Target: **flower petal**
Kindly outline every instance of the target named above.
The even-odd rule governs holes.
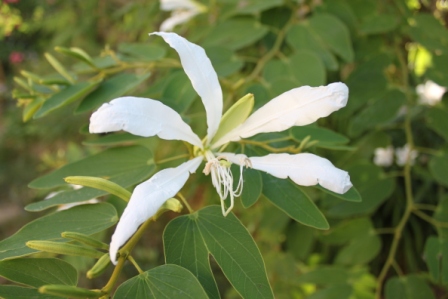
[[[293,126],[303,126],[314,122],[319,118],[327,116],[333,112],[338,110],[346,105],[348,98],[348,87],[343,83],[332,83],[326,86],[315,87],[305,86],[293,89],[284,93],[273,99],[255,112],[242,124],[224,136],[212,145],[213,149],[231,141],[237,141],[241,139],[253,136],[259,133],[277,132],[286,130]]]
[[[149,35],[159,35],[174,49],[178,52],[182,65],[194,88],[201,98],[206,110],[208,130],[207,132],[208,142],[213,138],[218,128],[222,114],[223,100],[221,87],[219,83],[217,74],[212,65],[203,48],[186,40],[186,39],[174,33],[160,32],[154,32]]]
[[[160,9],[164,11],[181,10],[181,9],[192,10],[199,10],[200,5],[197,3],[193,1],[189,0],[161,0],[160,3]]]
[[[189,125],[184,122],[179,114],[174,110],[158,101],[146,98],[130,97],[122,97],[113,100],[109,103],[104,104],[91,116],[89,129],[91,133],[102,133],[123,130],[135,135],[146,137],[157,135],[162,139],[171,140],[183,140],[202,148],[202,144],[199,138],[192,130]]]
[[[198,14],[200,13],[200,11],[194,10],[187,10],[185,11],[176,11],[172,13],[170,17],[163,21],[161,25],[160,26],[160,30],[165,31],[172,31],[176,25],[182,24],[188,21]]]
[[[312,154],[304,153],[292,155],[284,153],[282,154],[271,154],[261,157],[249,157],[253,169],[264,171],[276,177],[283,179],[288,177],[298,185],[306,186],[310,186],[318,184],[327,189],[340,194],[347,192],[352,186],[348,172],[342,170],[337,168],[328,160]],[[224,157],[234,164],[241,164],[247,157],[241,154],[236,155],[229,153],[220,153],[219,155]]]
[[[146,181],[136,187],[133,192],[130,200],[122,215],[114,233],[110,245],[110,257],[112,262],[116,265],[116,258],[118,250],[128,241],[137,230],[141,224],[154,215],[166,200],[176,195],[178,191],[182,188],[188,178],[190,173],[194,173],[202,161],[202,157],[197,157],[182,164],[176,168],[170,168],[162,170]]]

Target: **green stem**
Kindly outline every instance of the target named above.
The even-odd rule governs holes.
[[[418,210],[413,210],[413,213],[417,216],[426,221],[434,226],[438,228],[448,228],[448,222],[442,222],[438,221],[424,213]]]
[[[183,158],[186,158],[190,156],[190,154],[182,154],[180,155],[179,155],[172,157],[164,159],[162,159],[156,162],[156,164],[161,164],[172,161]]]
[[[144,273],[144,271],[140,268],[138,264],[135,260],[130,254],[127,258],[134,266],[137,270],[139,273],[140,274]]]
[[[194,211],[189,204],[185,197],[179,192],[177,193],[179,194],[177,194],[183,203],[187,208],[190,214],[194,213]]]
[[[405,193],[406,199],[406,203],[405,210],[397,226],[396,226],[388,256],[382,268],[377,280],[377,286],[375,298],[380,299],[382,298],[382,290],[385,279],[389,270],[394,264],[397,251],[402,235],[404,229],[414,209],[414,202],[412,190],[411,165],[410,155],[409,154],[404,169]],[[395,48],[397,53],[397,57],[400,63],[404,90],[408,101],[408,108],[412,105],[412,96],[409,92],[408,73],[407,64],[398,42],[396,42]],[[410,109],[407,108],[407,113],[405,118],[404,127],[406,137],[406,141],[409,145],[411,150],[414,149],[414,144],[411,125],[411,120]]]

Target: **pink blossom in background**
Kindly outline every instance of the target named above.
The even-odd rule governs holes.
[[[9,59],[10,63],[14,64],[18,64],[22,62],[23,62],[24,58],[24,54],[20,52],[14,51],[9,55]],[[13,1],[15,0],[11,0],[9,1]]]

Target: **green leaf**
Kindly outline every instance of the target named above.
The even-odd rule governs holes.
[[[266,26],[262,25],[254,19],[250,18],[239,18],[237,19],[229,19],[215,26],[205,39],[201,46],[205,47],[222,46],[232,50],[238,50],[254,43],[263,37],[268,32],[268,28]]]
[[[444,152],[442,155],[438,156],[433,156],[430,161],[429,164],[429,169],[431,173],[437,182],[445,186],[448,186],[448,153]]]
[[[163,265],[145,272],[126,281],[117,288],[113,298],[145,298],[149,299],[154,298],[177,298],[206,299],[208,298],[195,276],[192,273],[185,269],[176,265]]]
[[[75,47],[68,48],[60,47],[56,47],[55,50],[60,53],[70,56],[76,59],[80,60],[93,67],[93,68],[97,68],[96,67],[91,57],[83,50],[79,48]]]
[[[226,77],[231,75],[237,72],[244,66],[244,62],[237,56],[236,56],[235,52],[227,48],[223,47],[213,47],[205,49],[208,56],[211,61],[213,66],[217,73],[221,77]]]
[[[135,60],[139,62],[143,61],[147,62],[148,61],[154,61],[158,60],[162,58],[166,55],[166,49],[160,46],[148,43],[120,43],[118,46],[118,51],[125,54],[129,55],[132,59],[130,59],[131,61]],[[128,58],[124,60],[129,60]]]
[[[297,282],[303,283],[307,283],[316,284],[320,286],[323,286],[335,284],[341,284],[345,283],[349,281],[350,277],[348,270],[339,266],[322,266],[300,275]]]
[[[286,36],[286,41],[294,48],[298,50],[307,50],[312,52],[319,56],[321,60],[325,65],[326,69],[334,71],[338,69],[338,63],[335,57],[320,38],[318,34],[315,32],[308,26],[304,24],[297,24],[290,28]],[[298,69],[302,69],[299,66]]]
[[[343,194],[339,194],[324,188],[318,185],[314,186],[314,188],[316,188],[322,191],[323,192],[327,193],[328,196],[333,197],[351,202],[361,202],[362,198],[360,194],[357,189],[353,186],[345,193]]]
[[[326,84],[326,73],[324,64],[319,56],[308,50],[297,50],[289,59],[289,66],[291,67],[291,71],[294,76],[298,81],[300,85],[320,86]]]
[[[36,299],[60,299],[60,297],[50,296],[46,294],[43,294],[39,293],[37,289],[17,286],[11,285],[0,285],[0,297],[4,299],[31,299],[29,298]]]
[[[347,284],[336,284],[338,285],[333,285],[321,290],[319,290],[314,293],[310,296],[307,297],[307,299],[350,299],[352,295],[353,290],[351,286]]]
[[[135,175],[135,173],[146,173],[148,176],[154,169],[153,155],[147,148],[140,146],[131,146],[127,147],[120,147],[108,149],[104,151],[75,162],[66,165],[48,174],[34,180],[28,186],[32,188],[52,188],[66,184],[63,178],[69,176],[92,176],[110,178],[121,176],[127,176],[131,173]]]
[[[93,82],[82,82],[71,85],[67,87],[61,91],[55,94],[43,103],[41,107],[34,116],[34,118],[39,118],[47,115],[51,112],[57,109],[65,106],[73,102],[80,100],[93,91],[98,85],[101,81],[97,81]]]
[[[135,88],[148,78],[150,75],[149,73],[142,75],[138,75],[125,73],[121,73],[103,81],[95,91],[91,93],[82,101],[78,107],[75,112],[77,113],[81,113],[93,110],[97,108],[102,104],[110,101],[121,96],[125,95]]]
[[[342,135],[325,128],[317,127],[313,125],[309,125],[307,126],[296,126],[291,129],[291,135],[296,141],[300,142],[309,136],[311,138],[309,142],[317,141],[316,147],[324,147],[329,145],[342,144],[346,144],[349,140],[348,138]]]
[[[335,263],[345,265],[361,265],[369,263],[372,260],[380,253],[381,249],[381,240],[373,229],[366,231],[364,235],[354,239],[352,239],[350,243],[339,251],[336,257]]]
[[[409,275],[407,276],[393,277],[389,279],[386,283],[385,290],[385,299],[394,299],[398,298],[415,299],[423,299],[421,298],[430,299],[435,299],[434,295],[431,289],[427,283],[422,279],[415,275]]]
[[[356,164],[347,169],[354,185],[357,186],[363,202],[340,202],[336,203],[328,210],[327,215],[338,218],[342,218],[367,214],[374,211],[391,195],[395,188],[395,181],[391,178],[383,178],[382,171],[379,167],[369,164]]]
[[[76,269],[70,264],[62,260],[53,258],[21,258],[17,259],[0,261],[0,276],[14,282],[38,288],[39,287],[46,284],[53,284],[76,285],[78,278]]]
[[[359,28],[359,31],[364,34],[380,34],[389,32],[393,30],[398,26],[399,22],[397,15],[391,14],[386,14],[382,13],[378,14],[372,15],[365,19],[363,21]]]
[[[244,122],[248,117],[252,111],[254,104],[254,96],[251,94],[247,94],[238,100],[235,104],[230,107],[222,117],[217,131],[211,142],[212,145],[214,141],[217,141],[226,134]]]
[[[263,183],[263,195],[276,206],[285,212],[289,216],[295,220],[303,224],[320,229],[328,229],[329,225],[323,214],[309,197],[294,183],[288,179],[279,179],[267,174],[262,173]]]
[[[189,79],[186,74],[182,71],[177,71],[170,74],[166,79],[165,77],[166,82],[164,88],[160,101],[180,113],[184,113],[190,106],[197,97],[197,93],[193,88]]]
[[[448,64],[448,55],[446,52],[445,54],[439,55],[433,55],[432,58],[432,66],[428,69],[427,73],[427,77],[438,84],[444,86],[448,86],[448,77],[445,66]]]
[[[356,115],[350,124],[349,130],[350,136],[358,136],[365,131],[379,125],[386,124],[396,118],[399,110],[406,102],[406,97],[404,93],[395,89],[387,92],[381,97],[377,99],[371,104],[366,106],[361,112],[356,114]]]
[[[66,242],[68,240],[61,237],[61,233],[67,231],[79,232],[84,234],[89,235],[102,231],[114,225],[118,219],[115,208],[111,205],[106,203],[92,204],[79,206],[42,217],[30,222],[21,228],[18,232],[4,240],[0,241],[0,260],[9,259],[31,254],[37,251],[26,247],[25,242],[32,240],[46,240]]]
[[[312,29],[325,43],[328,48],[347,62],[352,62],[354,58],[354,54],[350,37],[349,31],[345,24],[336,17],[330,14],[324,13],[320,13],[312,16],[309,20],[309,24]]]
[[[412,25],[409,29],[409,34],[411,38],[415,41],[419,43],[429,50],[432,51],[445,54],[448,53],[447,49],[448,47],[448,33],[446,29],[439,20],[435,18],[432,14],[428,13],[420,13],[415,16],[411,23]]]
[[[193,214],[179,217],[169,223],[164,235],[164,243],[166,247],[167,260],[178,262],[190,268],[201,262],[201,271],[210,276],[208,264],[202,265],[208,258],[203,246],[207,248],[208,253],[212,255],[229,281],[243,298],[274,298],[268,281],[264,264],[262,257],[254,241],[247,230],[231,212],[226,218],[222,214],[221,208],[217,206],[209,206]],[[191,239],[200,242],[198,231],[204,245],[195,243],[195,247],[191,248]],[[180,233],[185,233],[182,239],[188,241],[179,246],[178,240]],[[188,254],[195,248],[199,247],[200,251],[192,256]],[[207,285],[214,284],[209,277]],[[177,258],[182,255],[182,260]]]
[[[123,132],[116,132],[118,133],[110,134],[95,139],[82,141],[84,145],[93,146],[115,146],[120,145],[131,144],[137,141],[142,139],[146,137],[142,137],[140,136],[129,134],[131,133]]]
[[[440,283],[447,285],[448,283],[448,241],[432,236],[426,240],[423,257],[427,265],[432,278],[435,282]]]
[[[275,7],[280,6],[283,4],[282,0],[268,0],[270,1],[262,0],[249,0],[239,4],[236,9],[236,12],[240,14],[256,14],[268,9]]]
[[[447,142],[448,140],[448,130],[445,128],[448,128],[448,110],[440,107],[432,107],[427,111],[426,115],[426,119],[427,121],[428,127],[432,129],[445,139]]]
[[[197,223],[187,216],[175,218],[167,225],[163,234],[165,260],[167,264],[175,264],[185,268],[195,275],[206,292],[209,298],[220,298],[220,294],[209,263],[209,252],[203,240]]]
[[[263,184],[261,174],[258,170],[250,169],[244,169],[243,174],[244,185],[242,190],[241,197],[242,205],[246,208],[248,208],[255,204],[262,192],[262,188]]]

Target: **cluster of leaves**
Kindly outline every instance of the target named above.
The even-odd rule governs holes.
[[[114,298],[174,297],[177,292],[196,298],[236,297],[235,291],[245,298],[318,298],[435,298],[436,291],[445,295],[448,278],[446,231],[448,218],[446,189],[448,185],[448,106],[445,100],[434,106],[420,105],[415,89],[427,79],[448,87],[448,33],[441,21],[444,11],[416,1],[335,0],[319,1],[251,1],[221,0],[204,4],[209,10],[175,29],[190,40],[204,47],[218,74],[226,96],[224,105],[228,107],[245,94],[254,93],[255,109],[286,90],[303,85],[317,86],[336,81],[345,81],[351,91],[347,107],[315,125],[293,128],[283,133],[266,134],[243,141],[236,149],[259,155],[274,151],[308,151],[330,158],[337,166],[348,171],[356,188],[341,196],[317,187],[300,187],[287,180],[281,180],[251,169],[245,170],[245,187],[235,211],[224,219],[218,207],[209,205],[219,201],[208,180],[196,180],[181,191],[197,211],[174,219],[166,227],[163,233],[165,264],[144,272],[130,256],[139,274],[120,285],[115,293]],[[13,96],[25,105],[22,116],[25,121],[44,117],[68,106],[77,114],[88,115],[103,103],[124,95],[134,95],[158,99],[181,114],[200,135],[205,135],[203,108],[188,79],[181,69],[176,55],[157,39],[138,43],[121,43],[93,57],[79,47],[55,48],[57,54],[44,55],[56,72],[45,76],[23,71]],[[78,273],[69,263],[55,258],[40,258],[29,241],[40,242],[42,251],[67,254],[73,253],[101,259],[103,245],[92,245],[88,236],[104,231],[116,223],[124,204],[102,187],[62,191],[50,199],[29,204],[26,210],[35,212],[103,196],[107,202],[52,212],[26,225],[14,235],[0,242],[0,276],[25,286],[0,285],[0,297],[41,296],[37,290],[58,296],[95,298],[109,295],[123,266],[117,265],[108,283],[100,291],[76,288]],[[29,187],[51,189],[64,187],[66,176],[101,177],[129,189],[154,174],[156,169],[171,166],[172,157],[183,156],[187,149],[160,141],[119,133],[102,136],[87,136],[87,124],[79,130],[85,137],[84,145],[95,149],[96,154],[67,165],[31,182]],[[419,155],[415,162],[410,159],[402,166],[379,167],[371,162],[377,147],[401,147],[408,143]],[[233,287],[221,286],[219,268]],[[73,57],[72,63],[61,63],[57,57]],[[81,239],[67,238],[67,232],[81,234]]]

